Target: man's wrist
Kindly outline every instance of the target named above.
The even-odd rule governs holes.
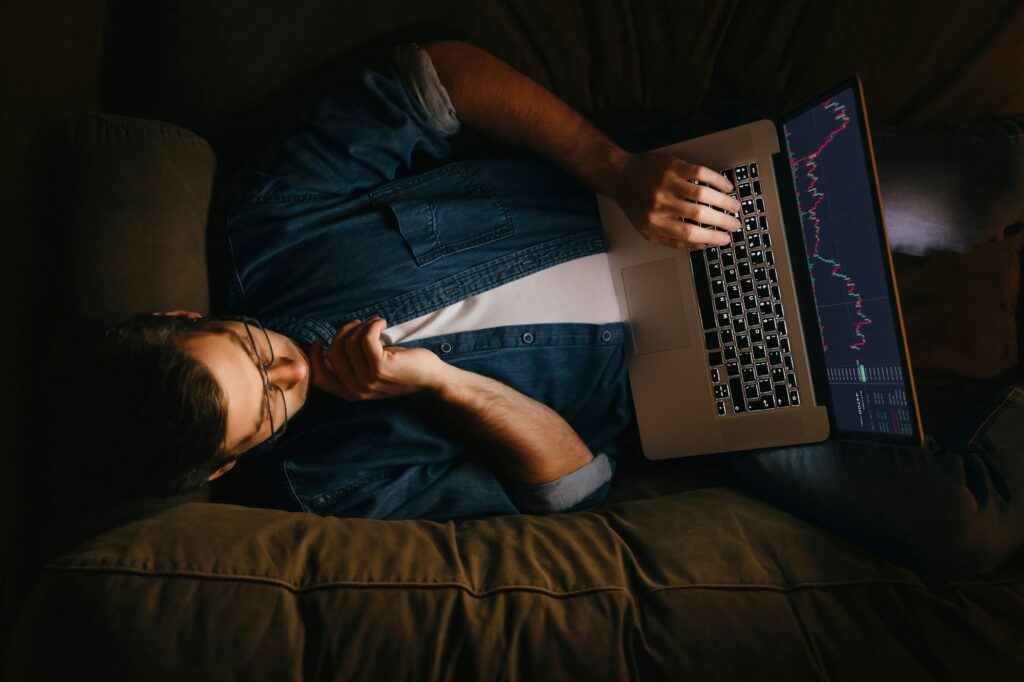
[[[596,192],[612,197],[616,194],[617,187],[621,184],[621,178],[632,155],[610,141],[605,140],[596,144],[588,158],[584,160],[579,169],[578,174],[588,186]]]

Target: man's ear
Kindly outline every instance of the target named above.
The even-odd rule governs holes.
[[[232,460],[221,467],[214,472],[207,478],[207,482],[211,482],[216,479],[220,477],[232,469],[236,464],[236,460]]]
[[[181,316],[187,317],[191,319],[201,318],[202,316],[199,312],[180,310],[174,310],[176,311],[158,312],[151,313],[155,316],[172,316],[176,317]]]

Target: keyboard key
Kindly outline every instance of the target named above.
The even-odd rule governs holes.
[[[742,376],[744,381],[748,383],[753,382],[755,379],[754,369],[751,367],[742,367]]]
[[[752,278],[748,277],[741,279],[742,292],[745,294],[749,294],[755,292],[755,287]]]
[[[703,329],[715,328],[715,319],[711,296],[708,292],[709,286],[709,280],[704,269],[703,251],[698,249],[690,252],[691,264],[696,287],[696,291]]]
[[[766,216],[758,216],[758,222],[759,226],[762,231],[766,231],[769,229],[768,222]]]
[[[775,386],[774,390],[777,404],[780,407],[785,407],[789,405],[789,402],[786,387],[780,384]]]
[[[728,312],[720,312],[717,319],[719,327],[728,327],[730,323],[731,317]]]
[[[747,258],[747,245],[740,244],[736,245],[734,251],[738,260],[742,260]]]
[[[771,315],[773,312],[773,306],[771,302],[766,300],[761,302],[759,306],[762,315]]]
[[[737,317],[737,318],[733,320],[732,325],[735,332],[740,333],[745,331],[747,327],[745,319],[741,317]]]
[[[723,349],[724,356],[726,360],[735,360],[737,357],[737,352],[735,346],[731,345],[727,345]]]
[[[713,366],[717,366],[722,364],[722,353],[719,351],[714,351],[709,353],[708,358],[709,365]]]
[[[716,296],[714,299],[715,310],[720,311],[726,309],[727,305],[727,300],[725,296]]]
[[[773,385],[770,379],[762,379],[758,381],[758,390],[762,393],[769,393],[773,391]]]
[[[746,231],[752,231],[758,229],[758,224],[756,216],[752,216],[744,219],[744,224]]]
[[[721,343],[722,341],[723,346],[727,344],[732,343],[733,339],[733,333],[731,329],[723,329],[720,333]]]
[[[767,277],[767,273],[765,267],[755,267],[753,273],[754,277],[758,282],[762,282],[766,281]]]
[[[772,245],[769,233],[768,235],[767,233],[761,235],[761,240],[765,248],[770,248]]]
[[[758,195],[762,194],[761,184],[758,180],[753,183],[753,190],[754,194]],[[752,174],[754,178],[758,176]]]
[[[716,368],[711,368],[711,379],[713,384],[717,384],[720,383],[720,379],[719,370]]]
[[[719,256],[719,250],[717,246],[710,246],[705,249],[706,255],[706,259],[709,261],[713,261],[718,260]]]
[[[730,169],[726,169],[719,171],[732,185],[733,181],[733,171],[730,167]]]
[[[744,198],[749,197],[752,192],[752,188],[750,183],[741,183],[738,189],[739,197]]]
[[[791,388],[796,388],[796,378],[795,373],[791,372],[787,374],[787,382]]]
[[[772,294],[772,298],[777,301],[781,300],[781,292],[780,287],[776,286],[772,286],[771,289]]]
[[[709,350],[714,350],[720,347],[717,333],[713,331],[709,332],[705,332],[705,347]]]
[[[738,267],[739,273],[741,277],[746,277],[751,275],[751,264],[747,261],[742,261]]]
[[[758,376],[767,376],[769,373],[769,369],[767,363],[763,362],[755,363],[755,371]]]
[[[765,332],[772,332],[776,331],[776,324],[774,318],[766,318],[762,320],[762,327]]]
[[[768,334],[766,337],[766,343],[768,347],[773,349],[779,347],[779,339],[777,335],[773,334]]]
[[[736,181],[740,182],[748,179],[748,170],[746,165],[734,168],[735,177]]]
[[[781,367],[774,367],[771,371],[772,376],[772,380],[776,382],[785,382],[785,370]]]
[[[743,297],[743,305],[746,310],[756,309],[757,305],[757,300],[753,294],[749,294]]]
[[[740,298],[740,290],[738,286],[734,284],[727,287],[727,295],[730,300],[735,300]]]
[[[755,401],[749,401],[747,404],[747,409],[753,411],[764,409],[769,409],[775,407],[774,398],[770,395],[766,395]]]
[[[745,394],[748,399],[752,398],[755,399],[759,397],[759,394],[757,386],[753,384],[745,386]]]
[[[724,416],[726,413],[725,402],[721,401],[716,401],[716,411],[719,416]]]
[[[712,281],[712,290],[714,294],[721,294],[725,292],[725,287],[724,280],[720,279],[716,279]]]
[[[748,352],[741,352],[740,355],[740,362],[741,366],[748,367],[753,365],[752,355]]]
[[[781,349],[787,353],[791,352],[790,342],[788,338],[783,338],[781,341]]]
[[[738,348],[745,349],[749,347],[749,341],[747,335],[739,334],[736,339]]]
[[[725,366],[726,366],[727,375],[730,377],[735,377],[739,375],[739,365],[735,362],[727,362]]]
[[[741,301],[735,301],[730,304],[730,311],[735,318],[743,314]]]
[[[732,232],[731,235],[732,244],[742,243],[744,239],[744,232],[741,230],[737,230],[739,231]]]
[[[749,175],[751,178],[755,178],[759,177],[759,171],[758,166],[756,162],[749,163]]]
[[[729,391],[727,386],[723,384],[719,384],[714,387],[714,394],[716,398],[725,398],[729,397]]]
[[[748,312],[746,315],[746,321],[748,325],[755,326],[759,326],[759,320],[758,316],[756,312]]]
[[[762,250],[757,249],[750,251],[750,258],[751,262],[755,265],[759,265],[765,262],[764,253]]]
[[[741,201],[741,209],[743,214],[746,215],[753,213],[755,210],[755,205],[753,200],[748,199]]]
[[[766,353],[765,346],[758,344],[753,347],[753,352],[755,360],[762,360],[766,358]]]
[[[711,278],[716,278],[722,276],[722,269],[720,263],[710,263],[708,266],[708,271]]]
[[[739,413],[746,411],[741,397],[742,393],[742,385],[739,379],[734,378],[729,380],[729,386],[734,397],[733,403],[735,412]]]
[[[763,341],[763,331],[759,328],[753,328],[750,332],[750,338],[753,343],[759,343]]]
[[[787,326],[785,320],[779,320],[778,325],[778,330],[780,334],[785,335],[787,334]]]
[[[769,297],[770,293],[770,287],[767,283],[757,284],[756,290],[757,296],[760,299]]]
[[[793,370],[793,362],[792,357],[787,355],[784,359],[784,363],[786,368],[790,370]]]
[[[756,248],[762,245],[760,234],[756,233],[748,236],[747,243],[751,248]]]
[[[769,269],[769,280],[773,283],[778,283],[778,277],[776,269],[773,267]]]
[[[756,197],[756,209],[759,214],[765,212],[765,205],[763,199],[760,197]]]
[[[729,283],[733,283],[737,281],[737,272],[735,268],[731,267],[726,269],[725,274],[725,280]]]
[[[782,354],[778,351],[769,351],[769,362],[773,367],[781,365],[782,360]],[[777,381],[781,381],[784,379],[777,379]]]
[[[790,403],[794,406],[799,406],[800,402],[798,391],[794,389],[795,390],[790,390],[789,395]]]
[[[767,251],[765,255],[766,260],[769,265],[774,265],[775,261],[774,256],[772,251]]]
[[[775,304],[775,311],[776,317],[780,318],[784,318],[784,313],[783,304],[780,302]]]
[[[726,251],[721,254],[721,263],[725,266],[731,266],[735,264],[735,259],[732,250]]]

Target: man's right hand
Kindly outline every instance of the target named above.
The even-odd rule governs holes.
[[[740,203],[726,194],[734,189],[723,176],[715,171],[671,156],[653,153],[627,154],[616,159],[613,179],[603,190],[617,201],[636,228],[649,243],[679,248],[703,248],[708,245],[724,245],[730,242],[729,234],[695,224],[700,223],[730,231],[740,230],[740,222],[730,214],[740,211]],[[703,182],[709,186],[695,185],[691,180]]]
[[[430,350],[383,346],[379,337],[387,326],[386,321],[378,317],[366,322],[355,320],[344,325],[338,330],[325,353],[322,340],[315,341],[309,351],[312,374],[312,386],[346,400],[361,400],[384,399],[415,393],[425,390],[435,390],[441,385],[449,366]]]

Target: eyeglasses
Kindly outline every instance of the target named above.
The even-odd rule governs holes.
[[[237,320],[242,322],[257,360],[263,383],[268,406],[268,414],[272,433],[265,443],[271,445],[277,442],[285,431],[288,418],[284,390],[270,382],[268,372],[273,365],[275,358],[273,348],[267,331],[259,321],[249,317],[238,317]],[[275,393],[280,394],[280,409],[275,420]],[[261,346],[256,339],[260,334],[266,346]],[[257,329],[259,334],[254,335],[253,328]]]
[[[270,382],[268,372],[275,360],[275,354],[267,331],[258,320],[245,316],[220,316],[216,317],[194,318],[197,323],[206,324],[222,321],[230,321],[241,322],[245,330],[263,382],[271,430],[271,435],[263,444],[274,445],[285,432],[288,416],[284,390]],[[280,394],[280,407],[274,398],[275,394]],[[257,333],[252,332],[255,327]]]

